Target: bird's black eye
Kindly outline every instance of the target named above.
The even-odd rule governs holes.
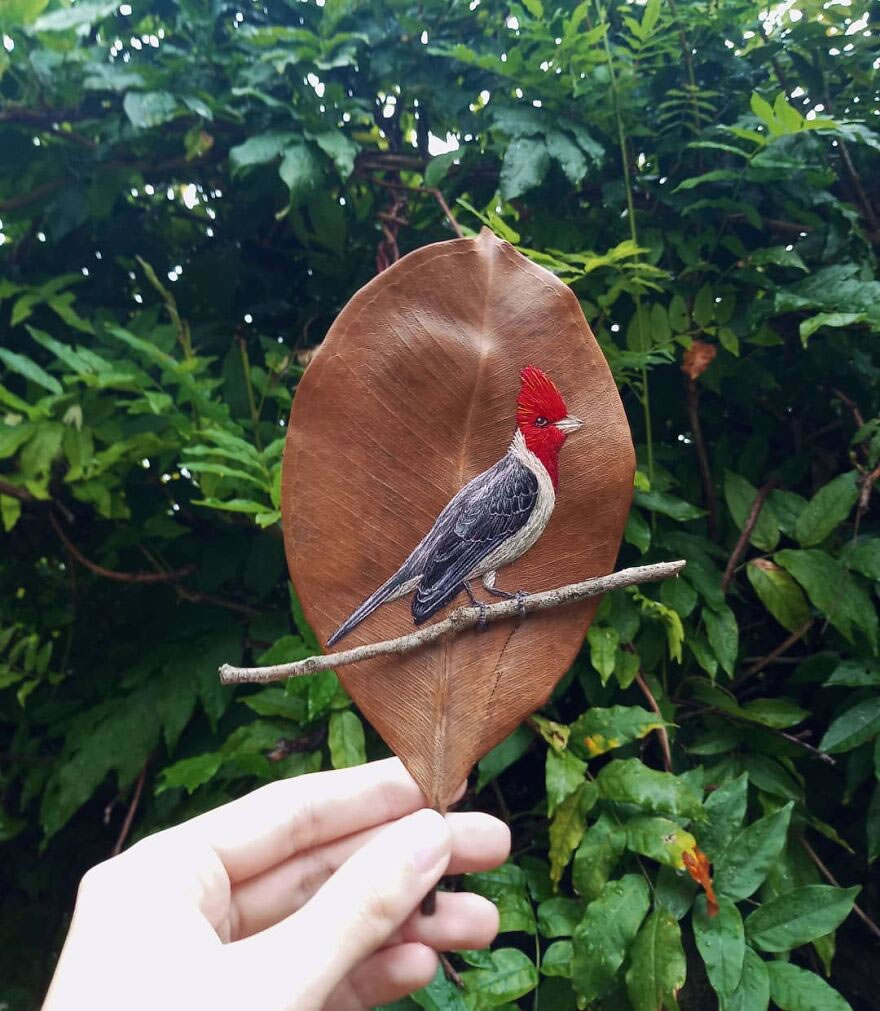
[[[538,416],[535,421],[535,425],[540,428],[546,427],[549,423],[548,419],[543,416]]]

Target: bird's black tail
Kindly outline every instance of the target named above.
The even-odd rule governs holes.
[[[330,637],[327,641],[328,649],[351,631],[371,614],[381,605],[390,599],[394,599],[399,593],[400,588],[406,581],[403,568],[390,578],[359,606],[339,627]]]

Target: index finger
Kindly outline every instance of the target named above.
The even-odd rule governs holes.
[[[330,840],[401,817],[427,805],[424,795],[398,759],[394,758],[338,771],[314,773],[269,784],[239,799],[198,817],[180,828],[210,846],[220,858],[232,883],[246,879],[276,865],[294,854]]]

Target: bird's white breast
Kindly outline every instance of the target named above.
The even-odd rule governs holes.
[[[469,578],[474,578],[501,568],[511,563],[531,548],[539,538],[546,527],[554,508],[556,495],[550,476],[538,457],[527,448],[522,433],[517,430],[509,451],[536,476],[538,484],[537,499],[528,519],[522,528],[483,559]]]

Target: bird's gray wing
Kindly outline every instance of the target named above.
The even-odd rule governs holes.
[[[463,582],[481,561],[506,540],[514,535],[527,523],[538,497],[538,481],[534,474],[513,456],[507,456],[491,469],[473,480],[460,494],[454,523],[447,522],[426,559],[421,579],[412,601],[412,614],[416,624],[425,620],[450,601],[462,588]]]

